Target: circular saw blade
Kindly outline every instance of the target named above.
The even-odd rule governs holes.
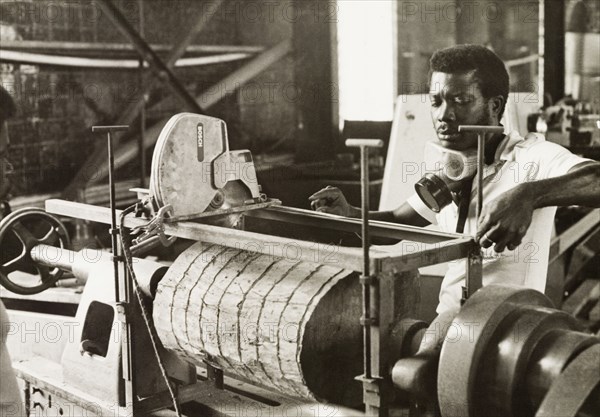
[[[173,208],[174,216],[185,216],[206,211],[219,190],[214,183],[212,162],[225,151],[226,143],[226,129],[225,124],[221,119],[190,113],[181,113],[172,117],[161,131],[154,150],[152,162],[152,169],[150,181],[150,191],[159,207],[169,205]]]
[[[223,194],[223,204],[219,207],[213,207],[211,206],[205,211],[224,210],[245,205],[247,201],[252,199],[252,195],[246,186],[240,181],[230,181],[220,190]],[[243,212],[229,213],[225,213],[218,215],[203,218],[202,222],[208,224],[231,228],[235,228],[238,226],[243,215]]]

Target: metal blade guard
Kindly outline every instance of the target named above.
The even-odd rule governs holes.
[[[181,113],[171,117],[159,135],[153,155],[150,183],[150,193],[154,198],[157,207],[172,206],[174,217],[184,217],[208,211],[231,208],[264,201],[266,196],[261,195],[251,154],[248,150],[229,151],[229,147],[226,124],[222,119],[191,113]]]

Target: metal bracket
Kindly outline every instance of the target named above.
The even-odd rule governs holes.
[[[121,322],[125,322],[125,321],[128,317],[128,304],[124,302],[118,302],[116,303],[116,307],[117,319]]]
[[[219,209],[186,215],[178,216],[172,216],[164,220],[165,223],[173,223],[181,221],[197,220],[199,219],[243,212],[281,205],[281,200],[275,199],[271,199],[267,198],[263,201],[247,200],[244,205],[225,209]]]
[[[356,380],[362,383],[363,389],[363,401],[368,410],[371,409],[369,415],[373,414],[374,409],[380,409],[382,404],[381,397],[381,390],[380,383],[382,380],[381,378],[367,377],[363,374],[355,377],[355,381]]]
[[[224,389],[224,375],[223,370],[214,366],[207,362],[205,362],[207,367],[207,376],[208,380],[213,382],[214,386],[218,389]]]

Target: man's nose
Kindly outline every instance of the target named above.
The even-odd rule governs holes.
[[[453,106],[449,104],[444,102],[445,103],[442,103],[438,109],[438,113],[437,115],[438,121],[443,122],[448,122],[455,121],[456,119],[455,112]]]

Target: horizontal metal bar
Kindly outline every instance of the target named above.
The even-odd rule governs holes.
[[[113,132],[126,131],[130,128],[129,127],[128,125],[110,125],[106,126],[92,126],[92,132],[96,133],[109,132]]]
[[[64,66],[83,68],[106,68],[129,69],[140,69],[140,59],[100,58],[94,58],[79,56],[71,56],[35,53],[5,50],[0,49],[0,61],[27,63],[37,65]],[[208,56],[180,58],[174,64],[175,67],[203,66],[235,61],[249,58],[253,55],[246,53],[228,53]],[[144,61],[143,68],[149,68],[149,64]]]
[[[372,147],[379,148],[383,147],[384,143],[381,139],[354,138],[352,139],[346,139],[345,144],[348,147]]]
[[[341,231],[359,233],[361,232],[361,220],[357,219],[331,215],[308,210],[282,206],[275,206],[265,209],[261,209],[246,213],[245,216],[247,216],[269,220],[281,221],[294,224],[298,224]],[[369,221],[369,232],[372,236],[389,238],[401,240],[408,240],[426,243],[438,243],[466,237],[460,234],[442,232],[413,226],[377,221]]]
[[[166,223],[170,223],[193,220],[197,220],[202,218],[226,215],[243,212],[247,212],[281,204],[281,200],[271,199],[267,201],[257,203],[247,204],[243,206],[233,207],[226,209],[219,209],[212,211],[204,211],[204,212],[187,215],[168,217],[163,221]]]
[[[275,257],[299,261],[313,262],[326,264],[356,271],[362,271],[362,252],[360,248],[351,248],[286,238],[192,222],[179,222],[174,224],[164,224],[164,231],[166,235],[243,249],[264,254]],[[50,213],[107,224],[111,223],[111,216],[109,208],[61,200],[47,200],[45,209]],[[146,225],[149,220],[128,215],[125,219],[124,226],[130,228]],[[117,209],[117,217],[120,218],[121,211]],[[377,258],[375,249],[372,256]]]
[[[495,133],[499,134],[504,132],[504,126],[493,126],[471,125],[461,125],[457,128],[459,132],[465,132],[488,133]]]
[[[39,264],[53,268],[58,268],[62,270],[72,272],[75,259],[78,253],[67,249],[41,244],[39,244],[32,248],[30,255],[33,261]]]
[[[191,222],[181,222],[174,224],[164,224],[164,230],[167,235],[243,249],[296,261],[315,262],[357,271],[362,271],[362,249],[299,240]],[[383,250],[374,246],[370,250],[370,269],[374,274],[384,270],[407,270],[466,257],[473,239],[458,235],[459,239],[448,240],[430,245],[407,242],[400,247]],[[111,216],[109,208],[55,199],[46,200],[46,209],[49,213],[103,223],[110,224]],[[149,220],[128,215],[125,219],[125,226],[129,228],[146,225]],[[119,209],[116,216],[121,215]],[[417,245],[422,245],[422,249]]]
[[[91,52],[102,53],[103,57],[107,52],[133,52],[135,56],[138,56],[137,50],[129,43],[112,43],[90,42],[50,41],[14,40],[7,40],[3,39],[2,44],[0,49],[25,50],[50,50],[73,51],[89,53]],[[186,47],[186,53],[259,53],[265,50],[264,46],[212,45],[190,45]],[[157,52],[170,52],[174,46],[166,44],[150,44],[151,49]]]
[[[376,261],[380,262],[379,269],[380,272],[392,272],[396,273],[414,270],[419,268],[438,264],[454,260],[467,258],[477,244],[472,237],[465,237],[451,241],[429,244],[414,242],[402,242],[405,244],[396,245],[387,252],[389,257],[386,259],[380,255]]]

